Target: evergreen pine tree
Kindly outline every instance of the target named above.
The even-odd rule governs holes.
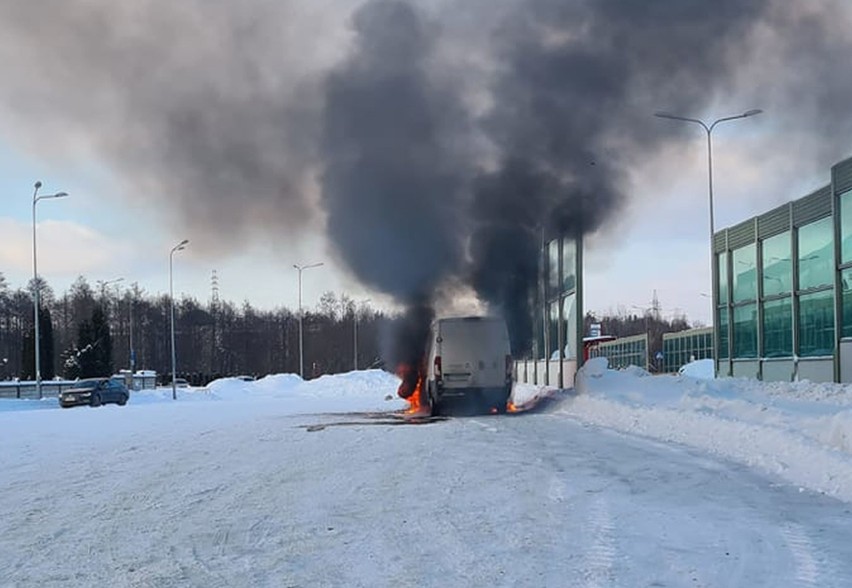
[[[34,328],[30,325],[22,339],[21,360],[21,371],[19,375],[21,380],[35,380],[35,370],[34,349],[33,345],[34,337]]]
[[[39,309],[40,345],[40,353],[41,375],[43,380],[53,379],[56,374],[54,360],[54,340],[52,319],[50,311],[46,306]]]
[[[85,320],[80,323],[78,329],[78,335],[76,357],[76,376],[80,378],[91,377],[95,375],[94,358],[94,342],[92,325],[90,321]]]
[[[112,342],[108,323],[102,307],[98,305],[93,312],[91,322],[95,361],[93,366],[98,372],[93,376],[103,376],[107,377],[112,375],[113,366],[112,357]]]

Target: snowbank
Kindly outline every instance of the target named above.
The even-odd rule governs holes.
[[[577,380],[577,394],[562,406],[560,412],[586,422],[652,438],[689,445],[778,475],[792,483],[852,502],[852,387],[838,384],[786,383],[764,383],[756,380],[731,378],[707,379],[705,362],[694,362],[696,377],[684,374],[648,377],[644,370],[601,370],[601,362],[593,360],[580,370]]]

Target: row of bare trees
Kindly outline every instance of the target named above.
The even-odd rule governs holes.
[[[40,326],[42,343],[42,377],[78,375],[81,362],[94,347],[104,350],[103,337],[94,336],[97,320],[105,320],[108,327],[110,352],[108,372],[131,368],[154,370],[165,376],[171,372],[170,337],[170,298],[164,295],[150,295],[136,285],[120,290],[114,287],[95,289],[80,276],[65,293],[58,295],[40,279],[38,284],[42,306]],[[299,373],[298,315],[288,309],[263,310],[255,308],[247,301],[240,305],[224,301],[200,302],[194,298],[185,297],[175,301],[175,323],[178,375],[200,384],[220,376],[241,374],[260,376],[271,373]],[[349,296],[326,292],[315,309],[303,313],[305,378],[352,370],[355,365],[355,334],[357,329],[357,364],[360,369],[381,366],[380,344],[397,319],[376,311],[366,303],[357,305]],[[33,341],[33,280],[23,289],[12,290],[0,273],[0,380],[16,377],[28,379],[34,378]]]

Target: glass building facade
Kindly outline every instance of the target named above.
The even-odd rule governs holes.
[[[662,351],[663,355],[662,366],[662,371],[669,373],[677,372],[680,367],[692,361],[703,359],[713,358],[713,327],[704,327],[673,333],[663,333],[662,338]]]
[[[620,338],[616,340],[601,343],[590,349],[589,357],[606,357],[609,363],[609,367],[613,369],[622,369],[631,365],[640,367],[649,370],[648,341],[648,334],[642,334]]]
[[[534,335],[532,357],[520,359],[516,368],[519,381],[563,387],[573,385],[573,378],[583,359],[582,349],[578,347],[578,341],[582,341],[582,241],[569,236],[559,235],[548,236],[543,234],[540,252],[539,277],[535,290],[530,292],[533,303],[533,325]]]
[[[714,298],[717,310],[716,322],[717,366],[719,375],[753,376],[769,380],[809,379],[813,381],[852,381],[852,157],[832,167],[830,184],[806,196],[714,234]]]

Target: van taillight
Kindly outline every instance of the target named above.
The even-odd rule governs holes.
[[[507,382],[513,380],[513,363],[511,355],[506,355],[505,360],[505,373]]]
[[[434,370],[435,378],[439,381],[442,377],[442,361],[440,356],[436,356],[434,360]]]

